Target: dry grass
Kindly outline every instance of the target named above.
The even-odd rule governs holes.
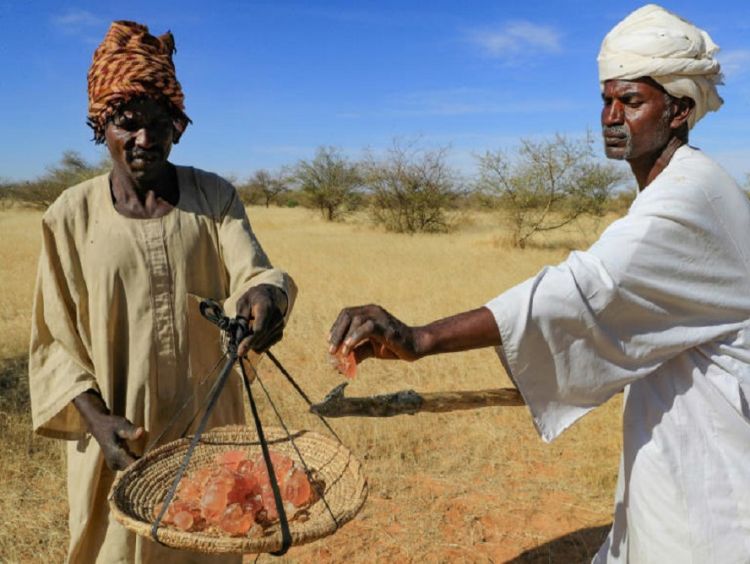
[[[338,434],[365,464],[370,483],[370,496],[362,514],[333,537],[290,551],[284,561],[468,561],[570,562],[588,560],[610,518],[621,431],[619,399],[615,399],[583,420],[550,446],[538,439],[525,408],[493,408],[449,414],[407,416],[386,420],[344,419],[331,421]],[[472,214],[453,235],[398,235],[379,232],[358,218],[339,224],[325,224],[313,213],[303,209],[249,208],[251,222],[269,256],[293,275],[301,292],[284,340],[273,351],[313,399],[319,399],[341,380],[327,364],[325,338],[341,306],[378,302],[407,322],[417,324],[477,306],[536,272],[541,265],[561,261],[569,248],[586,246],[600,226],[554,234],[521,252],[507,246],[507,236],[490,215]],[[0,532],[0,561],[61,561],[66,549],[64,466],[60,444],[30,436],[27,396],[18,381],[26,377],[20,359],[25,353],[38,242],[39,213],[11,210],[0,211],[2,278],[0,282],[0,347],[2,408],[0,434],[3,450],[0,506],[6,525]],[[367,362],[347,391],[350,395],[363,395],[412,388],[422,391],[491,388],[510,384],[492,350],[484,350],[426,359],[413,364]],[[289,425],[325,431],[268,361],[261,363],[260,374]],[[265,405],[264,422],[274,424],[273,414]]]
[[[0,360],[22,354],[27,350],[29,334],[31,305],[41,236],[41,213],[23,208],[0,211],[0,264],[2,264],[2,274],[0,278],[0,333],[3,337],[0,341]]]

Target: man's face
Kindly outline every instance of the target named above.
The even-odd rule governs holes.
[[[602,96],[604,104],[601,114],[601,120],[605,151],[608,158],[632,161],[648,155],[660,153],[670,139],[671,133],[672,105],[669,97],[651,78],[633,80],[606,80]]]
[[[168,109],[150,98],[138,98],[123,105],[107,124],[105,131],[106,142],[115,167],[125,170],[134,180],[139,181],[155,178],[164,170],[174,139],[174,125]]]

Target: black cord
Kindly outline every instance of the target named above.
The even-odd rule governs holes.
[[[291,534],[279,487],[276,478],[274,469],[271,460],[267,442],[265,437],[255,401],[253,397],[244,365],[244,360],[240,358],[240,365],[244,384],[250,404],[256,428],[274,497],[274,499],[279,517],[282,537],[282,545],[279,550],[270,553],[275,556],[285,555],[292,543]]]
[[[186,399],[180,408],[176,412],[159,435],[153,440],[149,444],[144,450],[144,454],[159,443],[170,429],[171,429],[178,420],[179,416],[195,396],[194,390]],[[179,436],[184,437],[188,430],[195,420],[197,416],[207,403],[210,393],[204,399],[202,406],[192,415],[188,424]],[[227,353],[223,353],[211,369],[200,382],[198,386],[200,388],[206,383],[210,375],[212,375],[221,362],[227,355]]]
[[[213,386],[209,394],[210,398],[206,409],[180,466],[176,476],[166,496],[159,514],[152,525],[151,534],[155,541],[160,542],[158,538],[158,527],[169,506],[176,492],[178,485],[182,478],[186,470],[195,448],[206,426],[208,419],[225,384],[237,358],[236,354],[230,351],[229,356],[222,371]]]
[[[265,394],[270,404],[278,419],[281,426],[285,432],[289,441],[296,452],[304,468],[309,481],[318,496],[323,502],[327,509],[337,529],[340,525],[336,517],[324,496],[324,492],[320,491],[318,483],[312,479],[312,473],[310,469],[307,465],[302,455],[273,401],[268,390],[263,383],[259,375],[252,365],[250,365],[255,377]],[[249,381],[244,370],[243,362],[241,364],[245,386],[249,388]]]
[[[282,365],[278,359],[268,350],[264,352],[305,401],[309,407],[312,406],[312,402],[286,369]],[[343,442],[328,422],[322,415],[315,413],[318,418],[343,447]]]

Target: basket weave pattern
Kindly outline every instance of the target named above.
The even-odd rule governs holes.
[[[310,431],[291,431],[291,435],[307,466],[324,484],[323,496],[329,507],[320,499],[307,509],[308,519],[289,521],[293,546],[313,541],[333,533],[337,528],[353,518],[361,508],[367,496],[367,483],[359,463],[348,449],[334,440]],[[165,498],[188,448],[190,439],[184,438],[159,447],[138,460],[118,476],[112,487],[109,500],[112,514],[122,525],[138,534],[151,538],[151,526],[156,517],[154,506]],[[277,522],[258,536],[231,537],[213,527],[199,532],[186,532],[160,524],[158,534],[159,541],[174,548],[210,553],[255,553],[276,551],[282,547],[280,527]],[[215,429],[204,434],[196,446],[188,466],[188,473],[200,466],[212,463],[216,455],[227,450],[242,450],[251,455],[262,453],[255,430],[241,426],[229,426]],[[271,427],[264,430],[270,449],[290,457],[302,467],[298,454],[282,429]]]

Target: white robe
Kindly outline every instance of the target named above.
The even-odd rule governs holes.
[[[636,198],[627,216],[613,223],[587,252],[573,252],[561,265],[545,268],[535,277],[515,287],[486,304],[495,316],[502,338],[501,356],[529,407],[542,439],[551,441],[582,416],[624,388],[623,450],[616,493],[613,528],[593,562],[680,563],[750,563],[750,224],[750,202],[737,185],[717,164],[695,149],[685,146],[677,150],[667,168]]]

